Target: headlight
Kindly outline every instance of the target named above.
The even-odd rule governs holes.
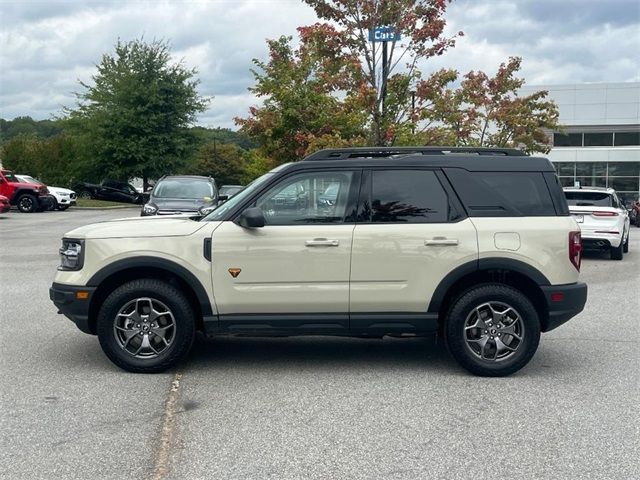
[[[154,214],[158,211],[157,207],[151,204],[145,204],[143,207],[143,212],[146,214]]]
[[[202,206],[204,207],[200,207],[198,211],[200,215],[207,215],[217,208],[217,206]]]
[[[79,270],[83,267],[84,253],[84,240],[63,239],[62,240],[62,246],[59,251],[61,260],[61,263],[58,269],[60,270],[69,271]]]

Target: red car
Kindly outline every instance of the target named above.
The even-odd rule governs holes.
[[[10,209],[10,205],[9,200],[6,196],[0,195],[0,214],[8,212]]]

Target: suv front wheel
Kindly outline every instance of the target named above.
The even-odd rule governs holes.
[[[116,365],[130,372],[143,373],[155,373],[164,371],[186,356],[191,348],[195,335],[195,317],[192,308],[184,294],[173,286],[161,281],[150,279],[140,279],[123,284],[111,293],[103,303],[98,316],[97,325],[97,332],[101,347],[105,353]]]
[[[20,195],[17,199],[16,204],[20,212],[25,213],[32,213],[38,210],[38,199],[32,194],[26,193]]]
[[[467,291],[456,299],[450,309],[446,320],[445,331],[446,343],[451,354],[465,369],[474,374],[482,376],[506,376],[519,370],[530,361],[537,349],[540,337],[540,322],[537,312],[529,299],[519,291],[509,286],[501,284],[483,284]]]

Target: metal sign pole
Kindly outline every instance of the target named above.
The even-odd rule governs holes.
[[[386,102],[387,85],[388,67],[388,53],[387,42],[385,41],[383,42],[382,63],[382,93],[381,91],[382,99],[382,111],[383,119],[386,112],[385,102]]]

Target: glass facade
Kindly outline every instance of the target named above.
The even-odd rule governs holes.
[[[615,189],[623,202],[627,204],[636,199],[640,196],[640,162],[554,162],[556,171],[563,186],[572,186],[578,181],[582,187],[590,186],[607,187]]]
[[[556,147],[579,147],[604,146],[608,147],[619,146],[640,146],[640,132],[610,132],[603,131],[601,132],[568,133],[567,134],[555,132],[553,135],[553,145]]]

